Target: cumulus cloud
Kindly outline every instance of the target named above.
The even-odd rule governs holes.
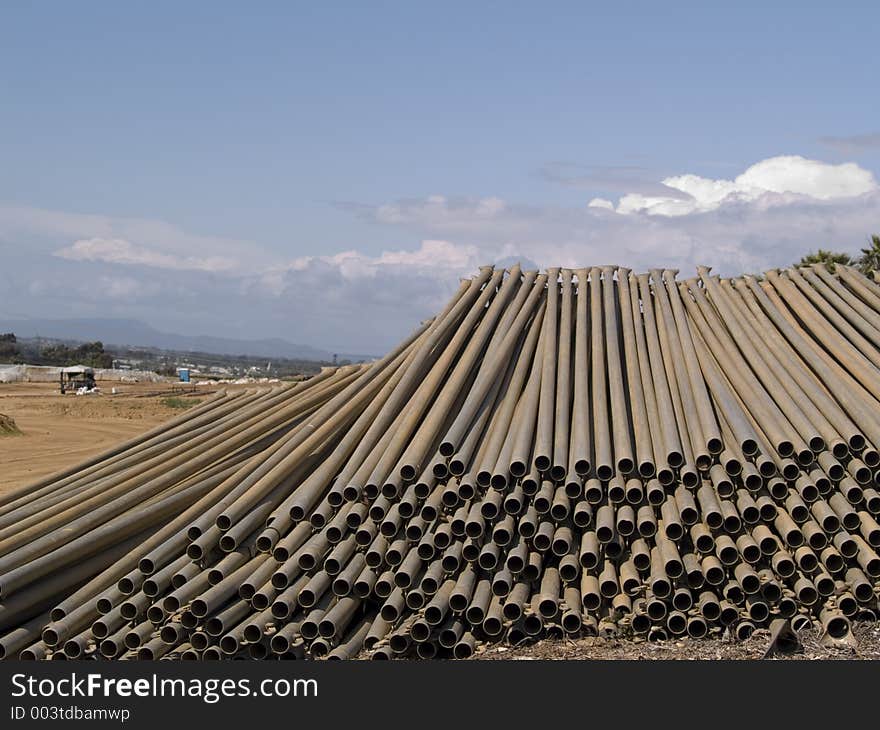
[[[329,328],[351,341],[358,341],[360,351],[375,352],[390,345],[420,321],[434,314],[454,291],[460,278],[471,275],[482,264],[480,247],[434,239],[423,241],[414,251],[392,250],[372,256],[353,250],[331,255],[301,257],[248,279],[241,293],[250,300],[271,301],[273,308],[294,312],[308,311],[313,315],[298,324],[305,329],[304,337],[323,338]]]
[[[657,188],[629,188],[649,198],[671,198],[663,204],[684,206],[688,214],[672,215],[642,208],[621,212],[622,201],[602,199],[576,205],[535,205],[499,198],[438,195],[385,202],[379,205],[349,204],[340,208],[368,224],[388,229],[389,239],[405,237],[413,242],[370,254],[355,242],[340,251],[295,258],[242,242],[195,235],[161,223],[0,208],[0,259],[15,264],[0,267],[0,313],[9,316],[114,316],[141,319],[164,331],[246,338],[280,337],[338,352],[380,353],[390,348],[422,320],[437,312],[456,288],[460,277],[472,275],[481,264],[510,265],[520,260],[526,268],[620,263],[641,271],[657,265],[678,268],[686,275],[703,262],[722,274],[753,272],[791,263],[817,247],[856,252],[880,221],[880,190],[871,173],[855,165],[828,165],[815,161],[789,157],[764,160],[730,181],[685,174],[657,182]],[[42,233],[39,247],[19,233]]]
[[[763,198],[765,203],[786,204],[798,198],[828,200],[854,197],[878,190],[878,184],[872,173],[854,163],[830,164],[797,156],[777,156],[754,164],[733,180],[705,178],[694,174],[686,174],[664,178],[661,183],[672,191],[670,195],[649,195],[639,192],[629,193],[620,198],[615,211],[622,214],[642,213],[661,216],[681,216],[715,210],[730,203],[758,201]],[[596,198],[589,205],[607,207],[602,199]]]
[[[196,234],[164,221],[157,220],[76,213],[24,206],[0,205],[0,240],[26,241],[29,248],[55,254],[60,242],[65,245],[58,254],[64,258],[82,261],[105,261],[120,264],[133,264],[164,269],[193,268],[218,271],[234,268],[240,271],[250,271],[268,265],[274,257],[259,243],[218,236]]]
[[[140,246],[135,246],[131,242],[121,239],[90,238],[75,241],[71,246],[62,248],[54,252],[55,256],[76,261],[98,261],[115,264],[148,266],[162,269],[197,270],[214,272],[227,271],[235,267],[236,263],[233,259],[215,256],[203,257],[182,256],[165,253]]]
[[[483,198],[430,198],[402,201],[373,208],[361,205],[355,213],[363,219],[416,231],[420,237],[445,240],[458,245],[476,245],[482,261],[529,259],[545,267],[551,265],[576,266],[597,263],[623,264],[636,268],[668,265],[689,272],[699,263],[712,264],[719,273],[731,274],[790,264],[806,252],[821,247],[855,252],[880,221],[880,191],[870,172],[858,168],[846,182],[823,173],[802,181],[787,179],[776,166],[759,164],[734,180],[744,189],[760,186],[764,192],[758,195],[736,194],[718,197],[709,186],[702,194],[697,184],[691,188],[706,201],[714,196],[715,202],[698,211],[682,191],[681,203],[689,207],[689,215],[656,215],[642,211],[622,215],[610,201],[596,200],[585,206],[534,206],[505,201],[495,204],[498,211],[487,221]],[[383,218],[379,210],[394,207],[393,223]],[[850,175],[851,166],[827,166],[833,170],[843,167],[842,176]]]
[[[366,208],[373,219],[379,223],[398,225],[419,222],[428,218],[439,224],[455,225],[462,213],[466,213],[469,218],[489,222],[504,214],[507,206],[504,200],[497,197],[485,197],[476,199],[466,198],[451,198],[441,195],[433,195],[421,200],[407,200],[381,205],[375,208]],[[417,217],[412,215],[417,208]]]
[[[0,206],[0,258],[9,264],[0,268],[0,315],[9,317],[112,316],[141,319],[165,331],[213,334],[240,338],[279,337],[342,352],[381,353],[422,320],[435,313],[456,288],[460,277],[470,275],[483,261],[480,246],[429,237],[411,247],[390,248],[373,256],[354,247],[338,253],[286,259],[282,252],[270,253],[255,244],[192,234],[161,222],[64,213],[42,209]],[[491,201],[479,207],[479,215],[486,216],[493,206]]]
[[[478,250],[476,246],[468,245],[458,245],[442,240],[424,240],[418,249],[411,251],[400,250],[383,252],[378,256],[374,257],[352,250],[328,256],[308,256],[295,259],[286,268],[293,270],[307,270],[315,261],[338,267],[343,278],[350,279],[361,277],[375,278],[381,270],[390,268],[409,271],[435,271],[444,269],[464,273],[472,269],[476,264]]]

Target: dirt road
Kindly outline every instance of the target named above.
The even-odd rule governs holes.
[[[0,384],[0,413],[12,417],[20,433],[0,436],[0,493],[17,487],[73,465],[119,442],[135,436],[180,413],[180,409],[173,407],[189,400],[202,400],[211,389],[200,389],[197,395],[178,393],[179,387],[172,384],[114,384],[118,394],[111,394],[111,385],[104,386],[100,395],[77,396],[73,394],[61,395],[54,384],[31,383],[27,384]]]

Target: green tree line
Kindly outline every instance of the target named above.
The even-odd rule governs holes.
[[[844,253],[821,249],[802,257],[796,266],[800,267],[818,264],[824,264],[832,273],[837,265],[853,266],[867,276],[871,276],[875,271],[880,272],[880,235],[871,235],[868,247],[862,248],[858,255],[854,256]]]
[[[4,333],[0,335],[0,362],[15,362],[19,356],[19,349],[17,343],[17,339],[14,333]]]
[[[37,365],[60,366],[83,365],[96,368],[108,368],[112,367],[113,356],[104,350],[103,343],[99,341],[86,343],[74,346],[59,343],[44,346],[40,348],[26,348],[18,342],[14,333],[0,334],[0,362],[26,362]]]

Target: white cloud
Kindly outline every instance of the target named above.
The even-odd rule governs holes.
[[[671,191],[670,195],[646,195],[636,192],[627,194],[620,198],[615,211],[622,214],[642,213],[661,216],[680,216],[715,210],[721,206],[741,201],[756,201],[764,197],[767,203],[786,204],[799,197],[817,200],[829,200],[854,197],[878,190],[878,184],[872,173],[854,163],[830,164],[797,156],[777,156],[754,164],[733,180],[705,178],[694,174],[685,174],[666,178],[661,182]]]
[[[339,352],[385,352],[423,320],[438,311],[456,288],[460,277],[472,275],[482,263],[522,261],[526,267],[577,266],[612,263],[643,270],[657,265],[678,268],[688,277],[701,262],[726,275],[788,265],[816,247],[856,252],[880,224],[880,192],[872,174],[854,165],[829,165],[800,158],[771,158],[727,181],[684,175],[644,187],[637,183],[626,190],[640,190],[646,198],[667,198],[689,209],[688,215],[617,213],[609,200],[569,206],[531,205],[489,196],[473,198],[444,195],[394,201],[379,206],[349,205],[343,208],[368,223],[395,229],[392,238],[411,237],[412,243],[369,254],[355,241],[342,252],[288,259],[245,242],[195,235],[161,223],[23,209],[0,209],[0,285],[0,306],[10,316],[109,316],[139,318],[165,331],[222,335],[242,338],[279,337]],[[236,268],[227,270],[214,259],[236,261]],[[42,234],[39,247],[30,246],[33,236],[19,234]],[[63,246],[64,256],[49,255]]]
[[[324,318],[335,321],[336,331],[347,331],[354,325],[362,334],[376,327],[384,337],[391,322],[415,323],[435,313],[454,290],[460,278],[472,275],[482,263],[480,248],[474,245],[458,244],[443,240],[430,239],[422,241],[417,249],[385,251],[375,257],[353,250],[332,255],[300,257],[284,265],[275,267],[247,281],[243,290],[245,296],[272,297],[280,301],[292,302],[295,309],[310,308]]]
[[[805,253],[819,247],[856,252],[880,222],[880,190],[868,171],[855,172],[853,179],[862,180],[867,191],[856,195],[841,195],[861,188],[842,186],[837,178],[829,183],[819,176],[809,183],[783,180],[770,166],[759,165],[736,180],[759,180],[766,192],[755,197],[737,194],[722,198],[723,203],[691,215],[614,214],[600,200],[581,207],[533,206],[506,201],[489,222],[481,213],[483,199],[452,198],[399,201],[381,208],[395,208],[394,225],[404,227],[427,239],[441,239],[459,246],[468,244],[477,247],[479,262],[526,259],[545,267],[550,265],[577,266],[608,263],[625,265],[642,270],[658,265],[679,268],[683,273],[692,272],[697,264],[712,264],[719,273],[732,274],[791,264]],[[357,214],[368,221],[380,223],[379,208],[358,207]],[[796,186],[801,190],[812,190],[814,195],[792,192],[781,193],[770,190]],[[682,192],[682,205],[693,206]],[[712,188],[701,194],[709,199]]]
[[[0,240],[21,241],[32,249],[53,253],[63,244],[61,256],[78,260],[114,262],[120,264],[135,264],[165,269],[192,268],[215,271],[234,269],[247,272],[256,270],[271,263],[273,257],[258,243],[217,236],[194,234],[164,221],[56,211],[33,207],[0,205]]]
[[[414,223],[430,218],[434,223],[452,225],[466,212],[469,217],[489,224],[507,212],[507,202],[495,196],[474,199],[466,198],[450,198],[440,195],[432,195],[420,200],[405,200],[368,209],[375,222],[396,225]],[[413,212],[417,207],[418,215],[414,217]]]
[[[878,185],[872,173],[854,163],[830,164],[797,156],[779,156],[764,160],[752,166],[736,179],[737,186],[742,186],[744,191],[751,190],[755,195],[765,191],[780,193],[794,193],[824,200],[857,196],[877,189]]]
[[[90,238],[78,240],[71,245],[55,251],[54,255],[68,260],[102,262],[115,264],[148,266],[162,269],[193,270],[212,272],[227,271],[235,267],[236,262],[228,258],[215,256],[203,257],[179,256],[134,245],[128,241],[121,239]]]
[[[459,279],[473,274],[479,265],[486,262],[478,246],[431,239],[422,241],[415,250],[389,250],[374,256],[352,250],[333,255],[301,257],[243,281],[237,300],[237,316],[246,311],[263,313],[262,326],[273,326],[289,339],[331,348],[334,343],[350,352],[383,352],[426,318],[436,313],[457,288]]]
[[[416,251],[384,251],[378,256],[372,257],[354,250],[347,251],[328,256],[309,256],[297,258],[284,268],[296,271],[306,271],[313,263],[320,262],[338,268],[341,276],[346,279],[365,277],[374,278],[384,269],[395,269],[400,271],[437,272],[445,270],[464,275],[478,266],[478,247],[470,245],[459,245],[443,240],[424,240]]]

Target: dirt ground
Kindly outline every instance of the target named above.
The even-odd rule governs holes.
[[[98,383],[101,394],[78,396],[71,393],[62,396],[56,384],[38,383],[0,384],[0,413],[12,418],[19,433],[0,434],[0,493],[17,487],[76,464],[116,443],[135,436],[180,413],[180,409],[168,406],[168,397],[201,400],[214,391],[212,387],[199,387],[197,392],[182,391],[179,383]]]
[[[477,648],[474,660],[581,660],[585,659],[606,660],[750,660],[763,659],[768,647],[770,633],[765,629],[758,629],[748,640],[741,642],[726,638],[682,639],[659,642],[649,642],[642,639],[609,639],[594,637],[575,639],[545,639],[529,646],[515,647],[487,644]],[[852,635],[849,640],[825,642],[819,629],[811,629],[798,633],[802,645],[799,651],[788,655],[775,655],[767,658],[799,660],[880,660],[880,623],[853,623]]]

